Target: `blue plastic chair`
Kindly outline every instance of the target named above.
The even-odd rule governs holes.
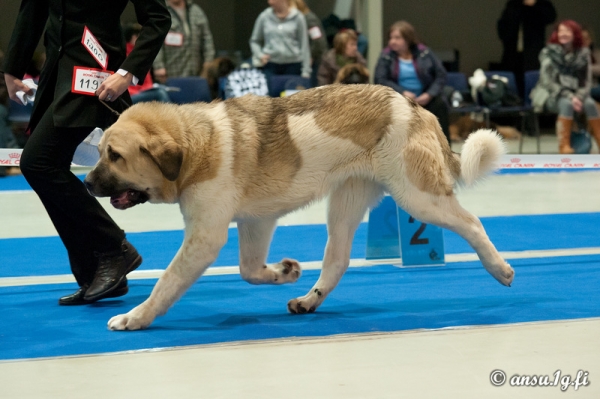
[[[267,83],[269,88],[269,95],[272,97],[280,97],[281,93],[286,90],[295,89],[295,87],[300,86],[306,89],[312,87],[309,78],[304,78],[300,76],[296,75],[272,75]]]
[[[15,123],[28,123],[30,119],[33,107],[33,105],[23,105],[19,104],[14,101],[9,101],[8,118],[7,116],[8,121]]]
[[[524,105],[512,106],[484,107],[484,112],[486,119],[486,125],[489,126],[489,121],[491,116],[510,115],[519,115],[521,118],[521,139],[519,147],[519,153],[522,153],[523,134],[525,134],[526,122],[527,118],[531,117],[534,122],[534,132],[537,138],[537,153],[541,153],[540,146],[540,133],[537,118],[530,103],[524,103]],[[513,72],[509,71],[486,71],[484,75],[489,79],[496,75],[504,77],[508,80],[508,88],[513,94],[518,94],[516,79]],[[529,94],[526,89],[526,98]]]
[[[467,78],[465,74],[460,72],[448,72],[446,79],[446,85],[451,87],[457,91],[462,92],[469,92],[470,89]],[[459,107],[450,107],[450,113],[460,114],[464,114],[476,112],[482,112],[483,108],[476,104],[472,104],[474,105],[470,105]]]
[[[196,102],[211,102],[212,100],[209,86],[207,80],[201,77],[181,77],[177,78],[168,78],[166,82],[166,87],[174,87],[180,89],[177,91],[167,91],[172,102],[178,104],[184,104]]]

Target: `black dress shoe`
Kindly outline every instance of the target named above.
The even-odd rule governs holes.
[[[83,299],[89,301],[95,301],[106,296],[108,294],[117,289],[128,273],[134,270],[141,265],[142,259],[135,248],[127,240],[123,240],[120,251],[111,253],[97,254],[99,260],[99,264],[93,281],[89,288],[84,293]]]
[[[59,298],[59,305],[67,306],[78,305],[84,305],[93,303],[101,299],[119,297],[127,294],[128,290],[127,279],[123,279],[117,288],[105,295],[101,297],[94,300],[86,300],[84,297],[88,286],[80,287],[75,293]]]

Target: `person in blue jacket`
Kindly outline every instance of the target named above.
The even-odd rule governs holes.
[[[382,50],[375,69],[374,83],[390,87],[419,104],[434,114],[438,119],[445,136],[449,141],[449,114],[448,105],[443,96],[443,91],[446,81],[446,71],[441,62],[430,49],[419,41],[414,27],[406,21],[398,21],[391,26],[388,32],[388,46]]]

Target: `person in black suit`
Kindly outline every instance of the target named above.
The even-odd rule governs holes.
[[[540,52],[546,44],[546,26],[553,23],[557,17],[556,11],[550,0],[508,0],[501,16],[497,23],[497,29],[498,35],[503,44],[502,65],[503,70],[512,71],[515,75],[520,95],[523,95],[524,83],[524,72],[531,70],[536,70],[540,68],[539,59]]]
[[[60,305],[76,305],[92,303],[100,299],[124,295],[128,291],[126,274],[141,265],[141,258],[134,247],[125,239],[125,234],[114,222],[94,197],[89,195],[83,183],[70,172],[70,165],[76,148],[95,127],[105,128],[116,120],[116,116],[105,104],[120,113],[132,103],[126,88],[146,76],[171,26],[170,15],[163,0],[132,0],[138,21],[143,28],[133,51],[128,56],[119,20],[129,0],[23,0],[9,45],[3,70],[10,98],[19,102],[17,91],[32,92],[21,80],[44,30],[44,42],[47,58],[41,73],[29,127],[31,135],[23,151],[20,164],[23,175],[42,201],[68,253],[71,269],[80,288],[74,293],[58,299]]]

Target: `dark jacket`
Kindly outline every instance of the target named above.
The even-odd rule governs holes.
[[[423,87],[423,92],[427,92],[432,97],[436,97],[440,95],[446,82],[446,71],[441,62],[426,46],[419,44],[412,49],[413,61],[417,75]],[[401,94],[405,89],[398,84],[399,73],[398,54],[388,47],[383,49],[376,66],[374,78],[374,83],[384,85],[392,88]]]
[[[520,25],[523,29],[523,71],[539,69],[538,55],[546,43],[546,35],[545,30],[546,26],[554,22],[557,16],[556,11],[552,3],[548,0],[537,0],[533,6],[525,6],[522,0],[509,0],[497,24],[498,35],[503,44],[503,49],[502,63],[511,70],[516,59],[518,38]]]
[[[93,0],[23,0],[7,52],[3,71],[19,78],[23,76],[45,27],[44,43],[46,50],[46,60],[40,76],[39,86],[29,127],[32,131],[48,107],[52,105],[55,126],[67,127],[95,126],[105,127],[114,121],[114,115],[93,96],[71,93],[74,66],[101,68],[81,42],[86,25],[108,54],[108,70],[115,72],[121,67],[143,81],[155,58],[171,25],[170,16],[163,0],[133,0],[137,18],[143,28],[133,51],[126,57],[125,41],[121,29],[120,17],[129,0],[104,0],[100,2]],[[127,91],[121,97],[126,101],[114,101],[111,106],[121,112],[131,100]]]

